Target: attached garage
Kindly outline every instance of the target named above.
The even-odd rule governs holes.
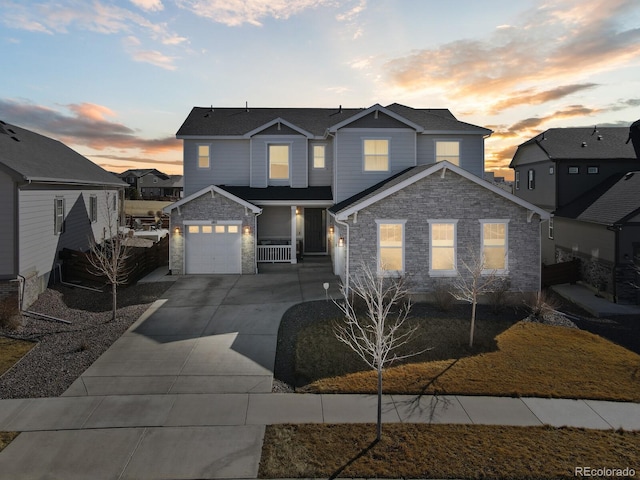
[[[242,274],[241,249],[242,244],[241,231],[241,221],[232,223],[216,224],[191,224],[186,227],[185,244],[185,274]]]

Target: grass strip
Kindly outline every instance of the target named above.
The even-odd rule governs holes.
[[[496,337],[497,346],[495,350],[443,360],[409,363],[385,369],[383,386],[385,393],[408,394],[452,394],[506,396],[524,396],[595,399],[621,401],[640,401],[640,355],[586,331],[519,321]],[[318,380],[304,387],[303,391],[315,393],[376,393],[376,373],[371,371],[362,371]]]
[[[267,425],[259,471],[259,478],[331,478],[342,477],[387,478],[528,479],[575,479],[576,467],[635,469],[635,479],[640,473],[640,432],[586,430],[575,428],[526,427],[469,425],[386,424],[383,428],[383,439],[375,444],[375,424],[304,424],[300,425]]]
[[[18,436],[19,432],[4,432],[0,431],[0,451],[1,451],[5,448]]]
[[[0,376],[8,370],[34,347],[37,343],[8,338],[0,336]]]

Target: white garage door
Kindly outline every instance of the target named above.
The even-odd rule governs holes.
[[[186,234],[185,255],[185,270],[187,274],[241,274],[241,242],[240,225],[234,224],[225,224],[223,225],[188,225]]]

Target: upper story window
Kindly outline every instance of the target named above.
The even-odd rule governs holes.
[[[553,175],[554,173],[554,166],[550,166],[549,169],[549,175]]]
[[[89,199],[90,200],[89,211],[90,220],[92,223],[97,222],[97,196],[93,195],[91,195]]]
[[[269,180],[289,180],[289,164],[290,146],[281,144],[270,144],[268,147]]]
[[[118,199],[116,194],[113,194],[112,199],[112,208],[115,213],[117,210],[118,203]]]
[[[64,198],[60,197],[54,198],[54,234],[58,235],[64,232],[64,225],[65,207]]]
[[[517,171],[515,173],[515,182],[514,180],[515,185],[515,189],[518,190],[520,189],[520,173],[521,172]]]
[[[507,228],[508,220],[480,220],[482,227],[482,250],[484,266],[483,273],[503,273],[507,271]]]
[[[569,166],[568,169],[568,173],[571,174],[579,174],[580,170],[578,166]]]
[[[198,168],[210,168],[210,145],[198,145]]]
[[[389,139],[364,139],[364,171],[389,171]]]
[[[528,170],[528,175],[527,179],[528,183],[528,189],[531,190],[535,189],[535,170],[531,169]]]
[[[431,275],[457,275],[456,256],[456,220],[428,220],[429,224],[429,270]]]
[[[402,273],[404,269],[404,220],[377,220],[378,226],[378,271],[384,273]]]
[[[436,162],[445,161],[445,160],[455,165],[460,166],[460,141],[436,141]]]
[[[587,174],[598,174],[599,172],[599,167],[597,166],[590,166],[588,167],[587,168]]]
[[[326,150],[325,145],[314,145],[312,150],[313,156],[313,169],[324,169],[326,165],[325,156],[325,152]]]

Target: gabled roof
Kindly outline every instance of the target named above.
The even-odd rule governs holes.
[[[113,186],[122,187],[127,186],[120,179],[62,143],[53,139],[19,127],[0,121],[0,167],[19,181]]]
[[[308,133],[317,138],[323,138],[331,127],[338,128],[377,110],[417,130],[427,133],[464,133],[488,135],[492,133],[489,129],[458,121],[448,109],[416,109],[395,103],[385,107],[375,105],[367,109],[359,108],[240,108],[194,107],[176,134],[178,138],[199,137],[235,137],[242,138],[258,132],[279,121],[304,134]]]
[[[640,171],[613,175],[596,187],[592,189],[565,206],[557,210],[554,214],[557,216],[610,226],[623,223],[640,212]]]
[[[251,203],[217,186],[211,185],[206,187],[163,208],[163,212],[170,214],[172,210],[178,208],[187,203],[206,194],[209,194],[213,196],[217,193],[241,205],[255,213],[260,213],[262,209]]]
[[[376,114],[380,112],[420,132],[424,130],[421,126],[412,122],[390,110],[387,109],[378,104],[376,104],[371,107],[347,118],[336,124],[329,127],[328,132],[334,132],[372,113]]]
[[[390,178],[332,207],[329,212],[339,220],[344,220],[354,213],[371,205],[428,176],[438,173],[444,175],[447,170],[459,175],[521,206],[545,219],[550,217],[548,212],[474,175],[465,170],[446,161],[442,161],[434,164],[424,165],[409,168]]]
[[[557,128],[549,129],[544,132],[521,144],[518,149],[532,145],[538,145],[550,160],[599,160],[636,159],[635,151],[632,144],[627,142],[630,130],[626,127],[589,127],[587,128]],[[515,164],[512,160],[510,168]]]

